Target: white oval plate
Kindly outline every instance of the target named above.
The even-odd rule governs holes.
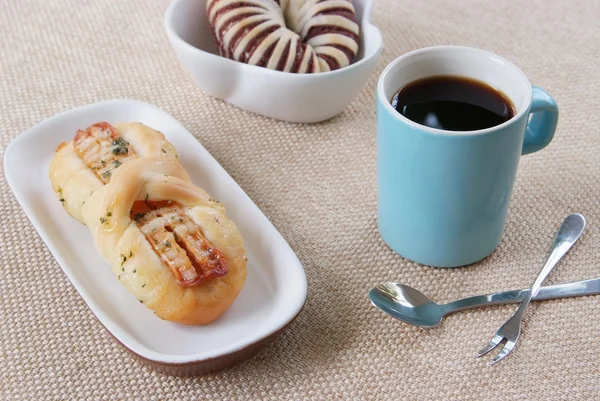
[[[6,179],[22,208],[66,275],[97,318],[113,336],[129,350],[146,360],[174,366],[190,365],[206,362],[212,367],[200,367],[199,372],[224,367],[256,352],[285,327],[301,311],[307,296],[307,283],[304,271],[297,257],[287,243],[256,205],[199,142],[168,113],[150,104],[133,100],[111,100],[85,106],[60,114],[41,122],[17,137],[6,149],[4,163]],[[241,233],[248,256],[248,274],[245,286],[229,310],[214,322],[205,326],[186,326],[159,319],[120,284],[107,264],[95,250],[91,236],[86,227],[70,217],[64,210],[51,188],[48,176],[49,163],[59,143],[71,140],[77,129],[83,129],[99,120],[114,123],[129,121],[141,122],[164,133],[177,149],[182,163],[194,182],[226,206],[227,216],[235,222]]]

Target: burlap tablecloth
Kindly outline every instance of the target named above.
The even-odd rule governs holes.
[[[303,312],[281,338],[252,359],[223,372],[196,378],[179,378],[159,374],[137,364],[91,314],[35,232],[0,175],[0,398],[25,400],[68,399],[274,399],[598,399],[600,387],[600,297],[591,297],[538,303],[529,308],[520,345],[508,359],[493,368],[473,357],[516,307],[492,307],[452,315],[437,329],[419,329],[396,321],[371,306],[366,296],[369,287],[391,279],[415,286],[441,302],[465,296],[529,286],[540,269],[556,229],[567,214],[578,210],[588,218],[588,229],[579,243],[547,281],[556,283],[600,276],[600,66],[600,2],[595,0],[560,2],[536,1],[431,0],[425,1],[377,0],[372,20],[384,34],[385,50],[377,72],[343,114],[317,126],[288,124],[253,115],[204,95],[172,54],[161,24],[168,0],[152,1],[2,1],[0,8],[0,148],[2,152],[13,138],[42,119],[74,107],[106,99],[126,97],[150,102],[168,111],[193,133],[263,210],[298,254],[309,278],[309,297]],[[375,86],[379,72],[396,56],[415,48],[440,44],[460,44],[484,48],[509,58],[524,70],[532,82],[554,94],[562,113],[556,137],[547,150],[522,158],[503,241],[490,258],[467,268],[445,270],[419,266],[396,255],[381,241],[376,228]]]

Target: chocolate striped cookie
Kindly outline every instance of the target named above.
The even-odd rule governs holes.
[[[347,66],[352,62],[358,51],[359,27],[356,20],[354,8],[350,0],[207,0],[208,17],[211,23],[220,54],[225,57],[246,63],[286,72],[301,73],[310,73],[330,71]]]

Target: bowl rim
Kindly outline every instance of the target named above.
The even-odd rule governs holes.
[[[345,67],[331,71],[322,72],[310,74],[302,74],[280,71],[248,64],[227,58],[207,51],[194,46],[189,43],[178,34],[172,22],[174,11],[181,3],[188,0],[172,0],[165,13],[164,20],[164,27],[168,38],[173,46],[183,47],[189,51],[206,54],[210,57],[216,57],[222,59],[224,63],[229,63],[236,68],[247,69],[254,72],[276,76],[281,76],[296,77],[291,79],[317,79],[320,77],[330,77],[343,74],[357,68],[374,60],[377,60],[383,49],[383,38],[379,29],[374,25],[370,21],[373,4],[373,0],[364,0],[363,13],[359,22],[361,33],[366,42],[364,35],[364,31],[371,31],[374,39],[375,48],[370,54],[366,54],[359,60]]]

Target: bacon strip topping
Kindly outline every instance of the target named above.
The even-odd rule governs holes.
[[[203,236],[200,229],[188,216],[178,203],[170,200],[160,201],[135,201],[130,215],[160,258],[172,272],[179,284],[189,287],[199,285],[213,278],[224,276],[227,272],[227,265],[224,255]],[[113,126],[105,122],[101,122],[92,125],[85,130],[77,130],[73,143],[76,152],[105,184],[109,182],[113,170],[129,160],[138,157],[133,150]]]

